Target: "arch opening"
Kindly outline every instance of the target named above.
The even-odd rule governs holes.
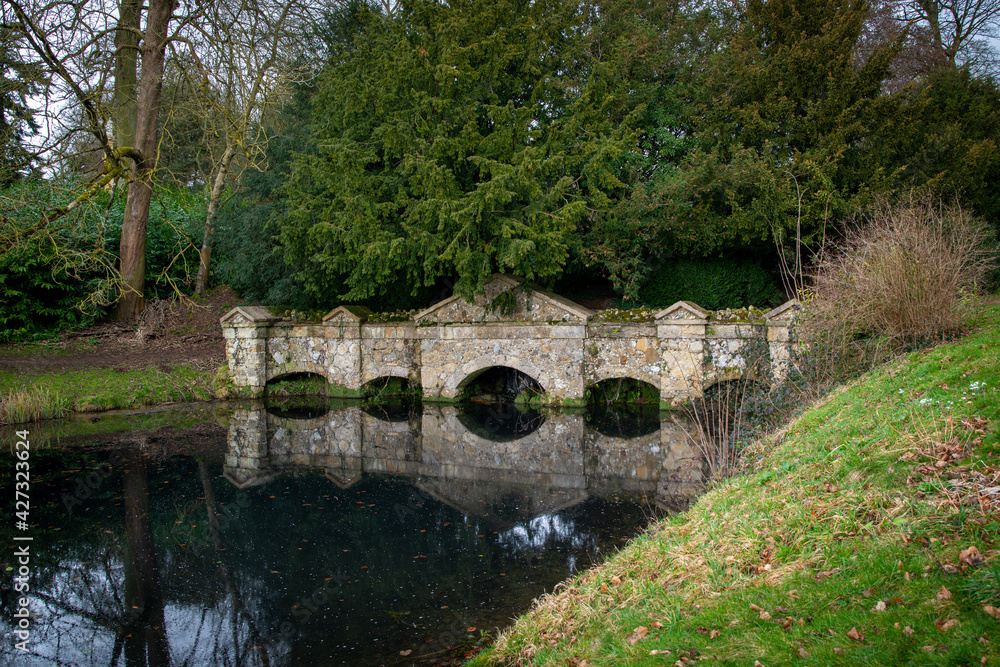
[[[587,389],[585,394],[588,404],[642,405],[649,405],[658,406],[660,395],[658,388],[648,382],[629,377],[617,377],[606,379],[591,385]]]
[[[505,402],[526,403],[540,403],[544,390],[538,381],[529,375],[515,368],[503,366],[490,366],[469,374],[458,386],[461,398],[482,403],[501,403]]]
[[[419,413],[420,407],[421,388],[420,384],[406,377],[398,376],[382,376],[373,379],[362,385],[361,390],[363,401],[363,410],[372,416],[387,422],[399,422],[410,421]]]
[[[291,419],[313,419],[323,416],[331,409],[327,395],[328,382],[325,377],[319,374],[307,372],[295,372],[277,376],[265,383],[263,399],[266,411],[277,417]]]

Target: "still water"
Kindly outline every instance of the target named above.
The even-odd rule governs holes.
[[[0,559],[5,575],[2,585],[3,660],[19,665],[431,665],[458,658],[568,576],[604,559],[659,513],[682,509],[705,483],[698,449],[675,417],[607,411],[585,413],[523,412],[511,406],[421,407],[381,409],[243,405],[216,410],[209,424],[172,425],[169,415],[152,426],[135,421],[133,431],[35,439],[31,455],[31,514],[31,549],[29,653],[14,649],[13,620],[20,593],[13,592],[15,563],[10,549]],[[6,445],[0,460],[5,488],[13,488],[14,459]]]

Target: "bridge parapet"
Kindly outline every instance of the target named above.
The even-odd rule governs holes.
[[[401,377],[420,384],[425,401],[451,402],[460,398],[465,384],[485,369],[498,366],[518,369],[538,381],[549,404],[583,404],[587,387],[611,378],[632,378],[657,387],[662,405],[679,405],[697,397],[712,383],[739,378],[783,379],[792,365],[791,328],[800,305],[794,300],[763,315],[753,310],[754,322],[731,321],[683,300],[640,322],[616,322],[594,317],[595,313],[560,296],[524,288],[519,281],[498,275],[472,303],[453,296],[403,322],[372,322],[368,310],[338,306],[318,323],[289,320],[260,307],[237,307],[222,319],[232,382],[259,395],[268,381],[287,374],[308,372],[324,376],[336,395],[361,395],[363,385],[381,377]]]

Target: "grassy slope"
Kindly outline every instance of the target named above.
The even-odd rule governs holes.
[[[980,500],[1000,501],[1000,489],[981,496],[978,489],[1000,486],[1000,308],[990,307],[983,314],[980,329],[963,340],[917,353],[870,374],[812,408],[768,444],[755,472],[717,485],[689,513],[661,522],[601,566],[573,579],[542,600],[472,664],[610,665],[779,664],[985,664],[1000,665],[1000,621],[987,611],[1000,606],[1000,505]],[[961,562],[961,552],[975,546],[987,563],[977,566]],[[961,444],[962,460],[941,460]]]

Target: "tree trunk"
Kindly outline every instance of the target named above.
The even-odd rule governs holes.
[[[129,186],[122,229],[120,249],[120,268],[123,290],[117,313],[119,319],[132,321],[138,318],[144,308],[145,245],[150,203],[152,196],[152,178],[157,156],[157,125],[163,77],[168,26],[172,14],[173,0],[150,0],[147,16],[147,26],[141,50],[142,66],[138,87],[136,110],[135,146],[141,155],[136,165],[136,178]]]
[[[200,257],[199,269],[197,273],[195,294],[204,297],[206,293],[209,273],[211,251],[218,208],[232,161],[235,155],[235,146],[231,143],[227,148],[221,160],[211,189]]]
[[[131,658],[145,653],[145,659],[140,663],[152,667],[169,666],[170,660],[166,634],[164,602],[158,576],[158,567],[154,544],[149,499],[148,471],[145,460],[136,452],[129,452],[124,463],[124,495],[123,500],[131,571],[126,571],[126,601],[130,608],[137,608],[130,624],[135,630],[129,634],[136,635],[126,647],[126,652]]]
[[[142,0],[122,0],[119,7],[119,20],[115,35],[115,79],[112,106],[114,129],[114,144],[116,148],[129,147],[135,149],[136,95],[139,34]]]

